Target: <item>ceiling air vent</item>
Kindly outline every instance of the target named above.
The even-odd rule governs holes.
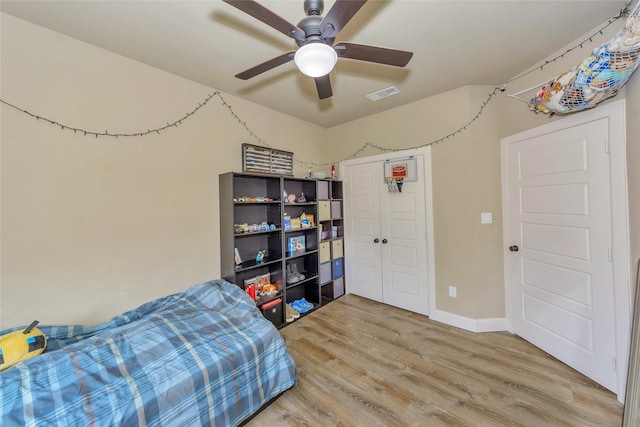
[[[372,101],[377,101],[382,99],[396,94],[400,92],[395,86],[391,86],[391,87],[378,91],[368,95],[366,96]]]

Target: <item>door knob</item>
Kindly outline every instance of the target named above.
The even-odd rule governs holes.
[[[384,244],[386,244],[388,242],[387,239],[383,239],[382,242]]]
[[[379,239],[377,238],[375,238],[374,241],[374,243],[379,243]]]
[[[509,250],[512,252],[517,252],[519,251],[519,247],[517,245],[513,245],[509,247]]]

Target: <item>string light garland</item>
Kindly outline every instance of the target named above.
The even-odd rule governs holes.
[[[629,15],[630,5],[636,0],[630,0],[617,16],[610,18],[605,25],[579,44],[568,49],[561,54],[550,60],[546,60],[539,68],[541,72],[545,66],[558,60],[564,58],[564,56],[579,48],[582,49],[584,44],[588,42],[593,44],[593,38],[603,34],[604,30],[620,19]],[[534,67],[528,71],[521,74],[505,82],[505,86],[514,81],[524,77],[538,70],[538,67]]]
[[[474,122],[478,120],[489,103],[498,92],[504,92],[509,84],[526,76],[536,71],[542,71],[545,66],[555,62],[576,49],[581,48],[587,43],[593,43],[593,39],[599,35],[603,35],[603,31],[619,19],[628,15],[631,4],[636,0],[630,0],[617,16],[610,18],[605,25],[580,43],[568,49],[561,54],[549,60],[545,60],[543,64],[535,67],[506,81],[502,86],[494,88],[481,105],[476,115],[460,128],[440,138],[416,146],[399,148],[390,148],[367,142],[344,159],[327,163],[308,162],[294,157],[293,161],[305,167],[324,167],[357,157],[362,152],[369,148],[375,149],[384,152],[394,152],[413,149],[417,149],[441,143],[467,130]],[[226,102],[220,91],[216,91],[210,94],[191,111],[175,121],[154,129],[132,133],[113,133],[106,130],[102,132],[92,131],[63,124],[56,121],[30,112],[0,98],[0,102],[38,120],[42,120],[50,124],[75,133],[81,133],[85,136],[124,138],[129,137],[140,137],[155,133],[159,134],[169,128],[179,126],[205,106],[215,97],[219,99],[223,106],[228,109],[232,117],[236,119],[249,135],[259,143],[269,148],[273,148],[268,142],[258,136],[236,113],[230,104]]]
[[[185,115],[181,118],[171,123],[168,122],[165,126],[140,132],[132,133],[111,133],[107,130],[101,132],[91,131],[62,124],[54,120],[34,114],[26,110],[16,106],[0,98],[0,102],[19,111],[39,120],[45,121],[53,125],[61,127],[62,130],[70,130],[76,133],[83,133],[85,137],[88,135],[97,137],[101,136],[105,137],[136,137],[143,136],[154,133],[161,134],[159,133],[171,127],[176,127],[206,105],[215,95],[219,95],[219,91],[207,96],[203,102],[198,104],[198,106],[193,110]]]

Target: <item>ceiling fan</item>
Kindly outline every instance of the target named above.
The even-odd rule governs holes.
[[[320,100],[333,96],[329,75],[337,61],[338,57],[402,67],[406,65],[414,54],[411,52],[346,42],[340,42],[334,45],[335,38],[340,31],[368,0],[337,0],[327,14],[323,18],[324,0],[304,0],[304,9],[307,16],[296,25],[292,24],[254,0],[224,0],[225,2],[250,15],[295,40],[299,48],[285,53],[244,71],[234,76],[240,79],[246,80],[293,60],[302,73],[314,78]]]

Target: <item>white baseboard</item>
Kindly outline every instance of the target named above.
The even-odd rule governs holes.
[[[474,319],[462,316],[439,310],[431,310],[429,314],[430,319],[463,329],[473,332],[484,332],[507,331],[507,318],[501,318]]]

